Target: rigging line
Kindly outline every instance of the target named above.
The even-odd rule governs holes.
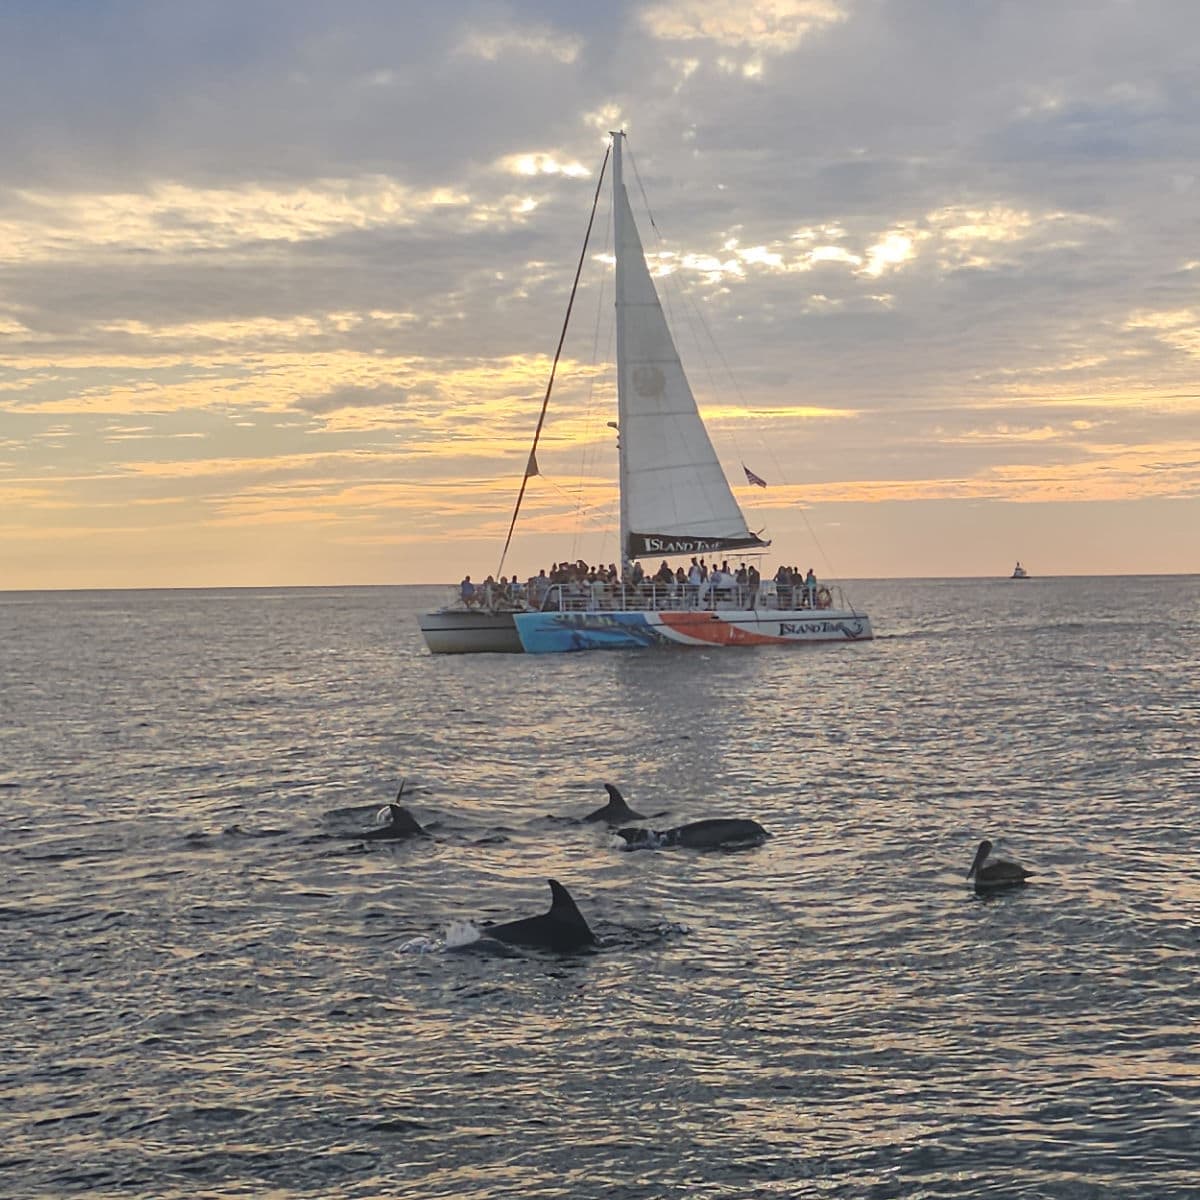
[[[809,504],[802,499],[795,507],[799,512],[806,530],[816,550],[818,558],[829,577],[834,580],[841,578],[830,556],[824,548],[808,515]],[[773,439],[764,438],[760,432],[757,439],[770,464],[775,476],[786,486],[796,486],[793,470],[785,470],[775,450]],[[744,407],[745,402],[736,379],[730,376]],[[761,421],[757,421],[756,426],[761,425]],[[720,355],[719,346],[715,348]]]
[[[811,538],[817,549],[818,554],[823,563],[829,568],[830,577],[836,580],[840,577],[816,535],[816,533],[808,519],[806,507],[802,505],[800,511],[802,518]]]
[[[684,302],[690,323],[694,314],[695,321],[720,365],[724,378],[732,389],[741,411],[747,414],[751,412],[739,381],[711,328],[698,301],[694,297],[684,296]],[[746,464],[746,456],[737,426],[737,420],[727,422],[724,433],[732,442],[743,470]],[[696,341],[701,350],[702,358],[714,395],[721,395],[722,388],[709,356],[705,351],[704,342],[697,336]],[[777,478],[783,476],[772,450],[770,454]],[[757,504],[750,503],[749,507],[753,510],[757,508]],[[758,434],[760,443],[763,438]]]
[[[677,281],[678,270],[672,269],[662,276],[663,282],[660,298],[668,310],[669,322],[673,327],[674,292],[678,292],[679,305],[687,319],[689,311],[689,298],[686,291]],[[633,152],[627,141],[625,152],[630,159],[647,216],[656,236],[656,243],[661,254],[665,241],[663,235],[656,222],[641,178]],[[705,333],[719,352],[711,333],[701,320]],[[726,370],[736,388],[736,381],[725,362]],[[693,300],[690,305],[700,315]],[[699,347],[701,342],[696,338],[696,342]]]
[[[593,504],[584,504],[580,497],[577,508],[577,516],[581,519],[600,520],[610,524],[613,511],[613,504],[611,500]],[[574,499],[566,489],[560,486],[548,477],[542,476],[542,481],[566,499]]]
[[[648,199],[633,152],[626,138],[625,153],[631,163],[638,186],[648,218],[660,242],[662,237],[654,218]]]
[[[601,167],[583,244],[573,282],[564,320],[544,398],[514,510],[496,574],[502,574],[505,560],[530,475],[530,467],[534,462],[534,457],[545,418],[558,364],[564,343],[593,225],[604,176],[611,150],[608,145]]]
[[[831,578],[836,579],[840,577],[830,557],[824,548],[808,515],[808,505],[801,503],[797,507],[809,536],[816,549],[818,557]],[[697,309],[696,315],[715,352],[720,359],[742,407],[746,410],[746,402],[739,383],[723,354],[721,348],[707,326],[702,312]],[[760,433],[758,440],[766,453],[775,474],[785,485],[792,482],[791,472],[784,470],[771,441],[763,438]],[[734,433],[735,445],[737,439]]]
[[[689,312],[693,314],[718,359],[742,409],[748,413],[753,411],[749,407],[737,376],[726,359],[720,344],[713,334],[698,303],[685,296],[684,300]],[[762,421],[756,419],[757,442],[767,456],[774,476],[786,485],[792,483],[792,473],[784,468],[776,452],[772,439],[763,437],[759,431]],[[814,531],[805,514],[805,509],[800,509],[807,529],[824,563],[832,571],[833,565],[821,547]],[[741,445],[735,429],[729,430],[740,456]]]
[[[655,242],[661,261],[665,240],[663,235],[655,220],[632,149],[626,138],[625,153],[632,166],[634,175],[647,217],[655,235]],[[675,328],[674,309],[674,279],[676,268],[667,269],[662,276],[655,276],[647,262],[647,269],[652,279],[661,278],[663,282],[661,289],[658,284],[654,285],[660,301],[665,307],[669,327]],[[682,304],[682,288],[679,289]]]

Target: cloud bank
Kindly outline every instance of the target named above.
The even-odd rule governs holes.
[[[1200,570],[1200,269],[1194,65],[1200,10],[1182,0],[1099,0],[1039,7],[936,2],[658,0],[597,12],[566,4],[387,5],[97,3],[83,7],[17,1],[0,16],[0,254],[0,554],[6,586],[416,581],[490,568],[525,461],[609,129],[629,130],[631,195],[691,380],[732,479],[744,459],[773,484],[745,498],[781,547],[824,521],[842,574],[990,574],[1018,555],[1044,571]],[[605,196],[513,567],[531,571],[576,547],[614,558],[608,257]],[[1079,522],[1090,518],[1109,535],[1080,543]],[[909,536],[917,508],[931,544]]]

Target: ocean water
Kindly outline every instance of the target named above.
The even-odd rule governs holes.
[[[1194,1197],[1200,1194],[1200,836],[1200,577],[860,582],[849,590],[877,628],[873,644],[547,656],[428,656],[414,620],[442,591],[421,588],[0,594],[0,1195],[180,1197]],[[621,851],[604,830],[573,820],[603,804],[608,780],[660,828],[708,816],[753,816],[774,835],[763,847],[735,852]],[[461,923],[508,919],[548,908],[548,877],[563,881],[601,941],[595,952],[563,956],[462,946]],[[963,877],[981,836],[1001,840],[1035,875],[1023,889],[981,900]],[[433,836],[399,844],[359,838],[406,778],[405,801]]]

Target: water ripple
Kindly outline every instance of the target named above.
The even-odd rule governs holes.
[[[1200,650],[1200,580],[1176,580],[885,583],[855,589],[883,636],[872,645],[794,652],[435,658],[424,653],[412,617],[432,597],[420,589],[60,594],[0,600],[6,723],[0,731],[0,929],[0,1102],[6,1115],[5,1194],[545,1197],[1193,1197],[1200,1107],[1197,836],[1190,812],[1200,780],[1194,665]],[[774,835],[764,846],[735,853],[621,852],[605,831],[575,820],[600,805],[609,780],[660,828],[711,815],[753,816]],[[570,956],[445,950],[448,930],[545,910],[548,877],[566,882],[601,941],[596,953]],[[964,879],[975,843],[997,836],[1035,872],[1020,892],[979,898]],[[356,839],[401,779],[429,838],[394,844]]]

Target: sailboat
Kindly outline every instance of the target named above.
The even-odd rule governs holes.
[[[558,583],[502,612],[455,612],[448,608],[421,618],[430,651],[515,648],[509,629],[526,653],[678,646],[734,646],[868,640],[873,636],[869,617],[814,581],[759,581],[751,586],[717,570],[701,582],[653,581],[632,566],[640,560],[713,561],[732,552],[763,551],[771,544],[751,531],[720,464],[692,394],[647,264],[623,179],[624,132],[614,132],[611,146],[613,201],[618,414],[619,540],[623,582],[602,586]],[[457,627],[449,634],[434,627],[448,619]],[[536,435],[525,482],[533,471]]]

